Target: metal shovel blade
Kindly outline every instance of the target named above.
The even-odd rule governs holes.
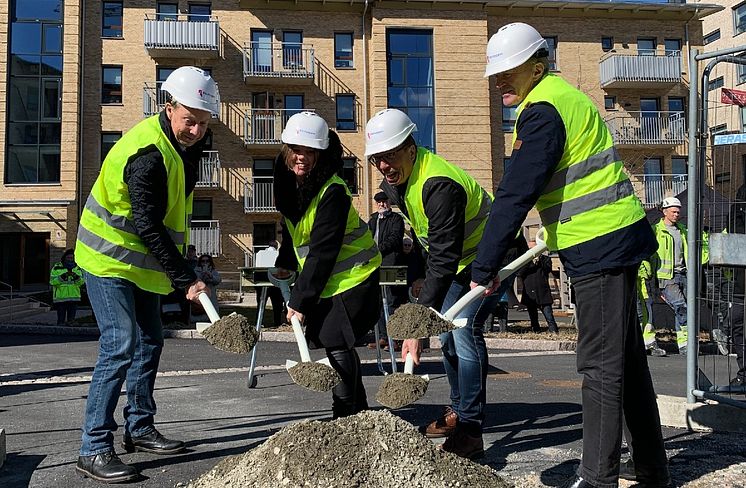
[[[289,360],[286,361],[286,368],[293,382],[310,390],[322,392],[331,390],[335,386],[342,380],[337,373],[330,365],[328,358],[315,362],[297,362]]]

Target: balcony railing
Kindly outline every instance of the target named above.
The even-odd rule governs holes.
[[[219,155],[218,151],[214,150],[209,151],[204,151],[199,166],[199,177],[195,186],[204,188],[211,187],[220,187],[220,168],[221,170]]]
[[[669,146],[683,144],[687,138],[686,122],[683,112],[621,112],[605,119],[616,145],[662,145]]]
[[[208,254],[214,257],[220,255],[222,251],[221,246],[220,224],[218,220],[192,220],[190,226],[190,232],[189,239],[190,243],[195,245],[196,249],[198,255],[204,254]]]
[[[268,213],[277,211],[274,204],[273,185],[273,177],[254,177],[251,182],[246,182],[244,186],[244,211],[247,213]]]
[[[640,53],[631,55],[627,54],[608,53],[600,60],[600,80],[602,88],[621,88],[642,87],[651,83],[657,83],[674,84],[682,81],[682,59],[680,51],[669,51],[663,54],[657,54],[653,51],[643,51]]]
[[[245,82],[252,79],[275,78],[279,79],[286,78],[292,79],[295,83],[305,80],[311,83],[314,79],[315,61],[314,49],[311,45],[292,43],[247,42],[243,50],[243,75]]]
[[[288,119],[293,115],[299,112],[299,110],[277,109],[251,109],[245,113],[244,124],[244,143],[247,145],[275,145],[282,144],[281,138],[281,134]],[[315,111],[312,109],[302,109],[305,111]]]
[[[677,195],[687,188],[687,174],[636,174],[630,176],[630,180],[632,181],[635,191],[645,208],[654,208],[661,204],[664,198]]]
[[[196,54],[189,51],[201,51],[200,56],[207,54],[218,56],[220,33],[219,23],[216,18],[203,15],[175,15],[159,16],[146,15],[144,23],[144,45],[150,54],[164,53],[170,57],[179,56],[188,56],[192,57]]]

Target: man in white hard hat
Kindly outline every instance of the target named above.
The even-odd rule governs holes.
[[[658,248],[652,259],[652,266],[656,273],[661,294],[664,300],[674,312],[677,345],[680,354],[687,354],[687,314],[686,291],[687,228],[679,222],[681,207],[681,201],[675,197],[667,197],[662,201],[661,208],[663,216],[653,227],[658,243]]]
[[[657,405],[637,317],[635,285],[639,264],[656,250],[655,239],[643,209],[624,170],[610,134],[594,103],[585,95],[549,70],[549,48],[544,38],[530,24],[514,23],[501,27],[488,43],[485,77],[492,77],[505,106],[518,106],[511,161],[497,189],[487,225],[472,268],[472,286],[498,281],[496,275],[510,240],[534,205],[539,212],[549,249],[557,252],[574,286],[578,329],[577,366],[583,377],[583,460],[576,476],[564,483],[567,488],[618,486],[623,415],[627,420],[633,445],[638,480],[646,486],[667,486],[670,482]]]
[[[417,127],[403,111],[387,108],[375,114],[367,123],[365,157],[383,174],[382,188],[392,205],[398,205],[427,256],[424,282],[418,296],[418,303],[444,312],[469,290],[470,266],[476,254],[476,248],[482,237],[491,201],[491,195],[463,170],[423,147],[418,147],[412,134]],[[447,437],[441,448],[463,457],[476,458],[484,455],[482,428],[486,398],[487,349],[484,337],[484,320],[497,304],[497,295],[475,301],[458,316],[467,319],[467,327],[441,335],[443,362],[451,389],[451,406],[446,408],[442,416],[421,428],[428,437]],[[402,359],[410,352],[418,365],[421,348],[420,340],[405,340],[402,347]]]
[[[154,426],[156,407],[153,392],[163,341],[159,298],[175,289],[185,290],[187,299],[197,302],[200,293],[209,291],[184,258],[192,201],[204,140],[211,117],[219,113],[220,101],[217,85],[210,75],[197,67],[177,68],[161,86],[169,96],[163,112],[139,122],[117,142],[107,155],[81,215],[75,252],[78,263],[83,270],[88,293],[101,335],[98,359],[93,374],[87,399],[81,449],[76,469],[85,476],[103,482],[127,482],[138,477],[137,468],[122,462],[114,451],[114,433],[117,427],[114,415],[122,385],[126,381],[127,403],[124,409],[123,447],[129,452],[142,451],[158,454],[173,454],[184,450],[184,442],[165,438]]]

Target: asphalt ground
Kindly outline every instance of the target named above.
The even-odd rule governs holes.
[[[116,434],[117,449],[125,462],[134,464],[143,473],[139,481],[129,486],[150,487],[184,486],[227,456],[247,452],[286,424],[306,419],[330,419],[330,393],[315,393],[294,385],[284,369],[285,359],[297,359],[298,353],[294,343],[259,342],[257,387],[247,388],[248,357],[217,351],[203,340],[166,339],[155,395],[158,405],[157,426],[166,436],[186,440],[188,451],[170,457],[143,453],[126,454],[121,447],[121,427]],[[80,444],[80,429],[89,382],[97,352],[97,339],[90,337],[0,334],[0,428],[6,429],[8,458],[0,471],[0,487],[91,487],[99,484],[79,476],[74,470]],[[580,377],[576,373],[574,352],[491,350],[485,430],[486,463],[520,486],[557,486],[576,469],[581,453]],[[673,476],[678,486],[707,474],[746,461],[746,434],[694,433],[681,429],[663,428]],[[414,405],[395,411],[404,419],[418,425],[436,417],[448,400],[448,384],[436,349],[426,354],[426,361],[415,373],[431,375],[428,394]],[[663,358],[648,358],[658,395],[685,396],[686,358],[674,355]],[[358,350],[364,362],[364,380],[371,408],[382,408],[373,398],[383,378],[375,364],[375,352],[363,347]],[[703,368],[712,360],[713,375],[719,367],[715,358],[702,358]],[[117,422],[121,425],[122,398],[117,409]],[[321,351],[311,351],[315,359],[321,358]],[[729,372],[719,371],[721,379]]]

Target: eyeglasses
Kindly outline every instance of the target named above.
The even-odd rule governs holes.
[[[387,152],[378,154],[372,155],[368,158],[369,163],[376,166],[382,161],[386,161],[387,163],[391,163],[396,157],[398,153],[404,149],[410,146],[406,144]]]

